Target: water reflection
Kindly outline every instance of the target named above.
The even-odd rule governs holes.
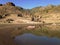
[[[18,36],[16,36],[14,40],[15,40],[15,42],[19,45],[60,45],[60,39],[56,38],[50,38],[43,36],[38,36],[28,33],[29,34],[25,34]]]

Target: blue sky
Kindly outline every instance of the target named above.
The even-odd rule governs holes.
[[[24,8],[29,9],[39,6],[45,6],[49,4],[58,5],[60,4],[60,0],[0,0],[0,3],[5,4],[3,3],[9,2],[13,2],[15,5],[20,6]]]

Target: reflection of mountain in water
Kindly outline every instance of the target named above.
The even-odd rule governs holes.
[[[50,38],[43,36],[38,36],[31,34],[22,34],[24,35],[17,36],[15,39],[16,43],[19,45],[19,44],[22,45],[60,45],[60,39],[56,38]]]

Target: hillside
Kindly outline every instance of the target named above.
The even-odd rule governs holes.
[[[44,23],[49,23],[56,24],[60,24],[60,5],[56,5],[58,6],[54,5],[42,6],[41,6],[30,9],[25,9],[21,7],[17,6],[13,3],[12,2],[8,2],[5,4],[0,4],[0,24],[8,24],[6,23],[17,24],[26,23],[30,24],[30,23],[34,24],[38,24],[41,23],[39,24]]]
[[[45,23],[54,23],[59,24],[60,22],[60,5],[54,6],[56,5],[47,5],[49,6],[44,6],[36,7],[32,9],[31,8],[31,13],[35,20],[36,21],[40,21],[41,23],[41,21]],[[37,18],[37,19],[36,20],[36,18]]]
[[[27,9],[23,9],[22,7],[16,6],[15,5],[15,4],[11,2],[7,2],[6,4],[0,4],[0,23],[4,23],[2,24],[7,23],[18,23],[23,22],[18,19],[21,19],[21,16],[23,20],[23,18],[27,19],[28,18],[29,19],[30,18],[30,14]],[[19,21],[18,22],[18,20],[19,20]]]

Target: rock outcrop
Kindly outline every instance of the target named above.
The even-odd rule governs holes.
[[[3,5],[7,6],[15,6],[15,4],[11,2],[7,2],[7,3]]]

